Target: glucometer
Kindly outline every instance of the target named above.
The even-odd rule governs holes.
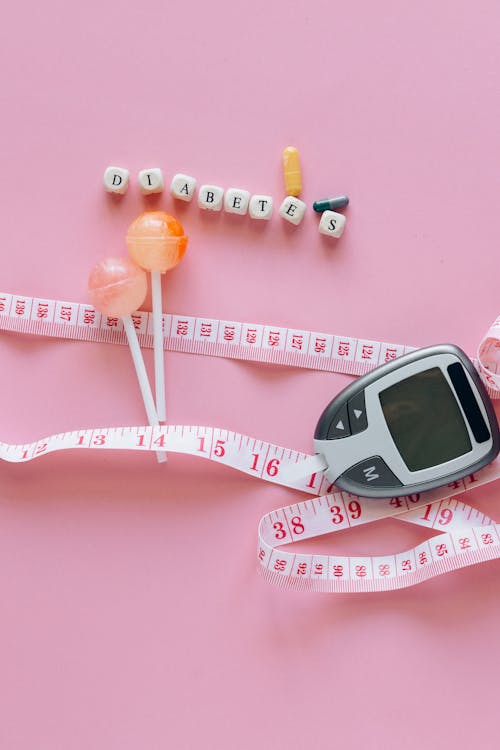
[[[328,465],[325,474],[332,483],[348,492],[367,497],[390,497],[420,492],[447,484],[474,472],[491,462],[500,451],[500,436],[495,412],[485,388],[471,361],[458,347],[447,344],[416,350],[377,368],[343,390],[325,409],[317,425],[314,437],[315,452],[323,456]]]

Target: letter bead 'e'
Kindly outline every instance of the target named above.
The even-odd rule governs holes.
[[[247,214],[250,197],[250,193],[246,190],[234,188],[230,188],[225,192],[224,201],[224,210],[229,213],[243,215]]]
[[[280,216],[292,224],[297,225],[301,222],[305,214],[306,208],[306,204],[298,198],[293,196],[286,196],[280,207],[279,212]]]

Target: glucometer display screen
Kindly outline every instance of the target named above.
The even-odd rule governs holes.
[[[414,375],[399,382],[380,392],[379,396],[382,409],[389,430],[397,448],[410,471],[426,469],[453,459],[470,451],[472,447],[464,420],[455,397],[440,368],[435,367]]]

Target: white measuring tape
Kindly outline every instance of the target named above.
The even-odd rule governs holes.
[[[0,442],[0,459],[21,463],[62,449],[117,449],[180,452],[213,460],[270,482],[300,490],[317,497],[272,511],[260,520],[258,535],[258,561],[264,578],[283,587],[332,592],[379,591],[409,586],[443,573],[500,556],[500,525],[455,497],[473,488],[496,480],[500,475],[499,460],[470,477],[424,494],[387,499],[365,499],[343,492],[334,492],[323,473],[325,463],[321,456],[311,456],[233,432],[209,427],[149,426],[145,427],[102,428],[61,433],[22,446]],[[165,348],[194,353],[292,365],[357,375],[413,349],[406,346],[262,325],[165,315]],[[120,321],[103,317],[88,305],[0,294],[0,329],[81,340],[126,343]],[[413,549],[387,556],[346,557],[288,552],[282,546],[389,517],[423,526],[442,532]],[[481,343],[476,364],[493,397],[500,395],[500,319],[496,320]],[[133,317],[144,346],[152,346],[151,314],[142,312]]]

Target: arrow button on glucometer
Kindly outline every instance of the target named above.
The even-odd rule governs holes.
[[[327,439],[334,439],[346,437],[351,434],[347,406],[346,404],[338,410],[334,415],[328,431]]]
[[[368,425],[366,413],[366,409],[364,391],[362,391],[348,401],[348,412],[351,431],[352,434],[356,434],[365,430]]]

